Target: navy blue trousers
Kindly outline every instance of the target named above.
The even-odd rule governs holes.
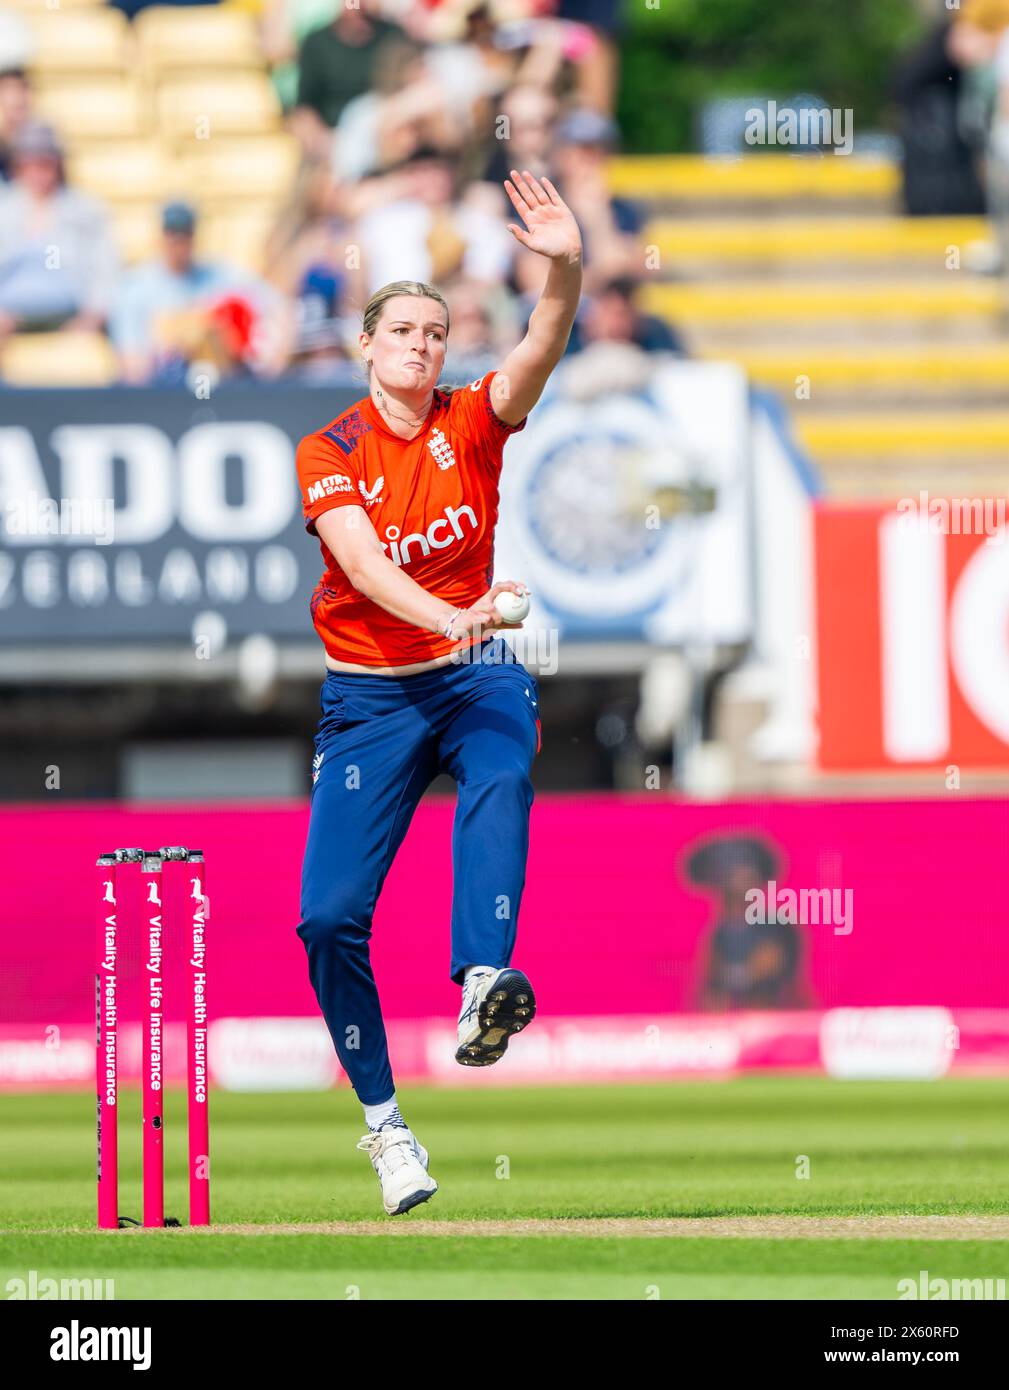
[[[458,787],[452,842],[453,882],[450,976],[458,984],[470,963],[504,967],[511,962],[526,868],[529,816],[533,795],[529,772],[539,745],[538,684],[500,637],[473,648],[470,660],[402,678],[329,672],[322,687],[309,831],[303,868],[299,933],[307,949],[310,978],[343,1068],[362,1104],[380,1104],[395,1091],[369,948],[375,906],[387,874],[421,797],[439,771],[450,773]]]

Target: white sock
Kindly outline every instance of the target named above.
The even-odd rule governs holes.
[[[395,1093],[388,1101],[373,1105],[363,1104],[365,1120],[369,1130],[377,1131],[384,1127],[408,1127],[399,1110]]]

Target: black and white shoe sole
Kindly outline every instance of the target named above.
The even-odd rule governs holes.
[[[533,989],[527,977],[519,970],[508,969],[503,971],[479,1007],[477,1020],[479,1031],[474,1037],[457,1049],[456,1059],[460,1064],[470,1066],[487,1066],[497,1062],[505,1053],[510,1037],[524,1029],[532,1020],[536,1012],[536,1003]]]
[[[427,1201],[436,1194],[438,1188],[431,1190],[421,1189],[404,1197],[395,1211],[387,1214],[393,1216],[403,1214],[415,1207]]]

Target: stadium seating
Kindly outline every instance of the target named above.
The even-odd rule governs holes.
[[[146,74],[157,78],[173,72],[189,73],[204,69],[262,71],[263,59],[254,19],[250,14],[220,5],[209,7],[187,7],[155,6],[142,10],[136,17],[133,27],[137,42],[139,63]]]
[[[61,75],[83,81],[104,73],[110,75],[126,73],[130,64],[134,45],[129,23],[122,11],[106,7],[80,5],[67,11],[31,10],[26,12],[33,30],[37,46],[33,61],[33,74],[45,81]]]
[[[715,262],[726,262],[734,266],[748,265],[765,270],[776,263],[800,260],[804,265],[828,260],[835,270],[849,266],[861,274],[885,257],[887,279],[909,264],[919,271],[948,246],[984,239],[989,233],[985,219],[971,217],[909,218],[892,215],[826,218],[822,217],[774,216],[763,222],[757,234],[751,221],[727,221],[718,217],[656,218],[650,231],[664,258],[675,258],[678,269],[701,269]]]
[[[743,158],[714,159],[691,155],[616,158],[611,164],[608,180],[612,192],[625,196],[697,205],[709,201],[753,201],[765,204],[805,200],[820,202],[893,199],[899,190],[898,170],[887,160],[762,155]]]
[[[124,200],[132,202],[142,199],[157,203],[176,191],[172,162],[158,144],[151,140],[138,139],[113,142],[103,141],[81,146],[71,151],[68,162],[70,176],[76,185],[97,197],[109,202]]]
[[[169,78],[159,84],[156,98],[160,130],[169,138],[190,137],[206,140],[217,135],[241,135],[266,133],[279,128],[281,116],[279,100],[265,73],[240,73],[214,72],[195,78]]]
[[[41,85],[36,95],[36,103],[40,115],[56,127],[71,147],[89,140],[115,141],[142,137],[151,130],[152,116],[150,105],[138,86],[129,80],[96,81],[92,79],[87,82],[61,81],[54,85]]]
[[[991,282],[966,278],[924,279],[903,284],[879,280],[764,279],[734,280],[653,286],[645,300],[649,310],[698,326],[730,324],[734,339],[743,338],[754,323],[762,329],[766,321],[810,321],[822,328],[829,321],[859,320],[868,332],[877,327],[889,331],[895,320],[936,319],[949,320],[960,316],[995,315],[1001,304],[1000,286]]]
[[[228,5],[189,7],[155,6],[140,12],[131,24],[122,13],[95,0],[79,0],[55,13],[34,0],[22,0],[20,7],[36,33],[38,48],[31,72],[38,114],[57,128],[67,148],[68,175],[73,184],[106,203],[123,262],[134,265],[159,253],[159,207],[170,197],[184,197],[195,204],[200,215],[198,253],[226,257],[254,271],[262,271],[266,241],[280,208],[289,198],[300,163],[300,146],[282,127],[280,107],[259,44],[256,16],[247,8]],[[62,351],[53,350],[49,373],[74,372]],[[85,378],[102,369],[91,356],[82,368]],[[27,348],[24,369],[31,373],[35,359]]]
[[[777,346],[745,347],[736,354],[752,379],[777,391],[792,393],[800,374],[815,380],[818,393],[826,393],[833,398],[853,392],[870,399],[886,396],[894,400],[946,397],[987,399],[1009,391],[1009,347],[999,342],[959,342],[953,352],[946,343],[923,343],[894,346],[867,344],[833,346],[829,348]]]
[[[240,136],[203,141],[188,141],[180,160],[185,185],[198,193],[201,204],[205,206],[251,201],[261,203],[268,200],[277,205],[289,195],[300,161],[299,147],[293,137],[280,132],[263,136]]]
[[[264,269],[263,253],[267,238],[276,221],[276,207],[270,203],[259,205],[252,203],[245,207],[232,207],[208,214],[201,221],[197,238],[197,253],[211,259],[226,260],[256,274],[262,273]]]
[[[960,491],[971,478],[987,491],[1004,488],[1009,415],[1001,410],[1009,383],[1009,350],[1003,339],[1007,297],[1000,279],[970,273],[972,244],[989,240],[986,220],[974,217],[907,218],[897,214],[898,170],[878,159],[758,154],[739,159],[702,161],[694,156],[613,160],[609,170],[610,191],[640,198],[652,209],[643,240],[657,252],[658,271],[643,298],[644,307],[676,322],[697,354],[741,361],[756,384],[773,388],[789,403],[797,435],[820,469],[829,491],[838,496],[904,495],[926,482],[935,491]]]
[[[4,8],[17,11],[30,19],[33,13],[53,13],[52,0],[5,0]],[[60,9],[94,8],[105,5],[106,0],[61,0]]]
[[[46,387],[56,385],[72,387],[96,387],[110,385],[118,377],[118,366],[115,353],[107,339],[100,333],[65,330],[58,333],[22,333],[9,338],[0,352],[0,375],[8,386]]]

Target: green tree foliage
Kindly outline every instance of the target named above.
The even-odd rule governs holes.
[[[645,0],[624,0],[625,30],[621,39],[621,86],[617,113],[628,153],[684,152],[696,147],[696,121],[703,104],[712,97],[761,95],[783,101],[799,93],[815,93],[832,106],[853,108],[857,130],[883,124],[888,101],[888,84],[895,60],[924,28],[923,12],[915,0],[734,0],[652,0],[658,8],[648,8]]]

